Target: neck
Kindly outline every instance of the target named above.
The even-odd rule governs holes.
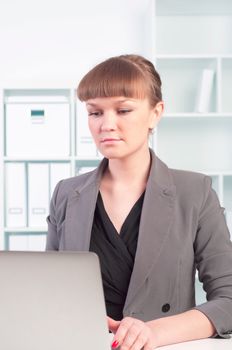
[[[108,172],[107,170],[109,180],[115,183],[131,186],[136,183],[138,183],[146,185],[149,173],[150,167],[150,153],[148,148],[145,150],[141,150],[140,152],[136,152],[136,154],[132,154],[131,156],[124,159],[110,159],[108,166]]]

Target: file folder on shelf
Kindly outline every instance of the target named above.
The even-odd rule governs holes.
[[[63,179],[71,177],[70,176],[70,163],[50,163],[50,197],[51,197],[55,187],[58,182]]]
[[[93,157],[93,158],[97,157],[97,151],[91,134],[88,127],[88,115],[84,104],[79,102],[77,102],[76,113],[76,145],[77,155],[80,157],[86,157],[90,158]]]
[[[8,243],[8,249],[12,251],[45,251],[46,243],[46,234],[32,234],[27,233],[23,234],[12,234],[9,236]]]
[[[6,106],[6,156],[19,157],[62,157],[69,156],[70,152],[70,142],[69,140],[70,126],[69,103],[51,104],[25,104],[7,103]]]
[[[25,167],[25,163],[5,163],[5,170],[6,202],[6,227],[26,227],[26,188]]]
[[[28,239],[27,235],[16,235],[12,234],[14,235],[10,235],[8,241],[8,250],[17,251],[27,251],[28,249]]]
[[[28,238],[28,250],[31,251],[45,251],[46,245],[46,234],[42,235],[29,235]]]
[[[28,166],[28,217],[29,227],[46,227],[46,218],[48,214],[49,202],[49,167],[48,163],[29,163]]]

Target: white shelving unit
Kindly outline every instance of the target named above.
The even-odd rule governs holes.
[[[154,146],[157,154],[172,168],[191,170],[207,174],[212,177],[212,184],[219,197],[221,204],[225,209],[225,213],[229,229],[232,237],[232,96],[231,92],[232,80],[232,0],[153,0],[153,59],[163,81],[163,96],[166,108],[164,116],[156,130]],[[206,299],[197,278],[196,283],[197,303],[201,303]],[[212,79],[204,80],[204,76],[208,71]],[[200,106],[200,97],[204,106]]]
[[[77,175],[97,166],[101,158],[89,136],[87,129],[87,114],[81,106],[77,106],[75,89],[50,89],[4,89],[1,94],[1,103],[3,107],[1,113],[2,129],[1,166],[0,179],[2,184],[1,191],[1,210],[4,214],[0,221],[1,237],[1,249],[20,250],[44,250],[47,230],[46,217],[48,213],[49,202],[55,185],[60,179]],[[77,119],[81,119],[81,127],[77,128],[80,124]]]
[[[232,98],[231,94],[232,78],[232,2],[228,0],[155,0],[153,11],[154,34],[153,39],[153,59],[163,81],[163,96],[165,103],[165,114],[159,125],[155,134],[155,148],[157,153],[170,167],[195,171],[205,173],[211,176],[213,180],[213,186],[217,193],[222,205],[226,210],[225,214],[231,231],[232,229],[231,223],[232,205]],[[210,71],[213,78],[204,85],[203,76],[205,71]],[[199,107],[199,95],[207,101],[203,109]]]

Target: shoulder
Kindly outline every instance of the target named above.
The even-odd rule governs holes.
[[[201,206],[207,197],[209,193],[213,191],[211,185],[212,187],[212,180],[210,176],[198,172],[186,170],[174,169],[170,167],[166,164],[159,158],[156,155],[153,151],[151,151],[152,163],[150,175],[152,179],[154,179],[156,185],[167,191],[171,194],[175,196],[176,199],[182,207],[186,205],[188,207],[192,205],[197,207]]]
[[[176,189],[176,196],[185,203],[194,203],[198,206],[202,206],[208,197],[210,192],[213,191],[212,186],[212,181],[211,177],[205,174],[191,171],[174,169],[169,168],[170,174]]]
[[[199,188],[200,187],[210,186],[212,182],[212,181],[211,177],[205,174],[192,171],[182,170],[169,168],[170,173],[173,179],[174,184],[180,188],[189,188],[190,190],[194,187],[195,189],[195,186]]]
[[[94,170],[85,174],[83,174],[66,179],[59,181],[55,188],[54,192],[53,193],[53,201],[56,202],[62,202],[67,201],[68,198],[72,193],[81,191],[82,190],[87,186],[95,182],[97,177],[96,175],[97,169]]]
[[[66,179],[60,181],[56,186],[52,196],[51,203],[51,207],[56,208],[63,208],[67,206],[68,199],[76,198],[77,195],[84,193],[88,193],[89,190],[92,194],[93,189],[97,188],[100,180],[105,169],[108,163],[108,161],[104,158],[100,163],[97,168],[87,173],[76,176]]]
[[[67,179],[61,180],[61,184],[60,182],[61,187],[64,192],[68,192],[75,189],[83,186],[90,181],[94,181],[96,170],[96,169],[92,171],[87,173],[75,176]]]
[[[169,167],[169,165],[165,163],[158,157],[157,158],[156,154],[151,150],[152,162],[150,175],[161,188],[170,188],[170,189],[174,187],[177,194],[182,194],[189,195],[193,194],[199,195],[203,192],[211,187],[212,181],[210,176],[198,172],[180,169],[176,169]]]

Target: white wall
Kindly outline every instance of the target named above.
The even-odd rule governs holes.
[[[147,51],[145,30],[144,29],[149,17],[149,0],[60,0],[1,0],[0,7],[0,88],[25,87],[75,87],[78,81],[85,72],[96,63],[107,57],[124,53],[136,53],[143,54]]]

